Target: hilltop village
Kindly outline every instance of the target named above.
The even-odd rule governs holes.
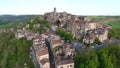
[[[36,68],[74,68],[74,64],[73,57],[76,51],[82,49],[84,49],[91,44],[95,45],[94,46],[90,46],[94,49],[98,49],[103,46],[104,46],[103,43],[105,43],[108,39],[108,34],[111,27],[109,26],[104,25],[103,21],[92,21],[86,16],[79,16],[70,14],[66,12],[58,12],[57,13],[56,8],[54,8],[53,12],[45,13],[45,14],[40,16],[39,19],[34,20],[34,19],[29,22],[31,23],[26,24],[22,29],[18,29],[14,31],[15,35],[15,37],[19,39],[24,37],[25,38],[28,40],[32,40],[32,43],[30,49],[30,56],[32,59],[34,63]],[[38,28],[40,29],[37,29]],[[41,32],[38,32],[39,31]]]

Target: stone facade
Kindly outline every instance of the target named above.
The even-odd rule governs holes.
[[[50,68],[50,64],[49,59],[45,58],[40,61],[41,63],[42,68]]]
[[[57,68],[74,68],[74,63],[70,63],[68,64],[58,65]]]
[[[47,48],[43,50],[37,50],[36,52],[36,56],[38,60],[39,61],[45,58],[49,58],[48,49]]]
[[[59,56],[55,58],[56,62],[56,68],[74,68],[74,63],[73,59],[61,59]]]
[[[64,44],[63,45],[63,52],[65,56],[66,57],[71,56],[72,57],[73,56],[75,51],[74,47],[71,47],[73,46],[66,43]]]

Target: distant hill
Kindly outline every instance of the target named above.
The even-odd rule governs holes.
[[[38,15],[21,15],[17,16],[11,15],[1,15],[0,18],[0,24],[9,23],[25,23],[27,21],[31,20],[32,18],[36,18],[40,16]]]
[[[34,18],[38,18],[40,16],[38,15],[15,15],[17,16],[13,15],[0,15],[0,28],[4,28],[2,27],[7,26],[14,24],[21,23],[27,23],[29,21]]]
[[[90,16],[90,19],[93,20],[100,20],[104,21],[105,24],[108,25],[112,26],[114,28],[119,28],[120,30],[120,16]]]

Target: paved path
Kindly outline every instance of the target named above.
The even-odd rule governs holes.
[[[50,40],[48,39],[46,39],[46,44],[48,48],[49,54],[50,66],[50,68],[56,68],[55,65],[55,61],[53,53],[51,49],[50,42],[49,44]]]
[[[39,62],[38,64],[37,59],[34,51],[31,46],[30,51],[30,55],[35,66],[35,68],[41,68]]]

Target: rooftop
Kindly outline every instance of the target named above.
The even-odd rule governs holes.
[[[37,50],[36,53],[39,57],[40,56],[48,54],[48,48],[47,48],[43,50]]]
[[[55,57],[56,63],[58,65],[63,65],[67,64],[74,63],[73,59],[69,58],[70,59],[61,59],[61,57]]]
[[[57,44],[61,43],[61,40],[53,39],[52,42],[52,44]]]

